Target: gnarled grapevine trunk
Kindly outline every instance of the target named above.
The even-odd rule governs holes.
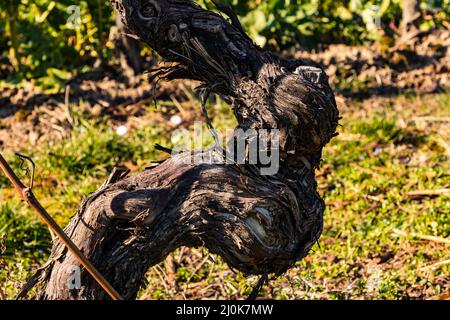
[[[334,136],[338,121],[338,111],[326,75],[320,67],[311,62],[283,59],[258,47],[245,35],[236,17],[227,8],[218,8],[230,16],[231,23],[220,15],[203,9],[190,0],[112,0],[113,5],[127,27],[168,61],[173,62],[172,66],[154,71],[153,76],[168,79],[182,78],[200,80],[206,92],[218,93],[232,106],[239,125],[237,129],[278,129],[280,133],[280,169],[275,175],[261,175],[261,164],[227,164],[224,154],[216,149],[179,153],[160,165],[129,177],[115,172],[100,189],[85,201],[66,229],[71,238],[123,296],[130,299],[135,297],[149,267],[161,261],[171,252],[181,246],[205,246],[212,252],[218,254],[231,266],[247,274],[281,274],[306,255],[321,234],[324,203],[318,194],[314,171],[321,158],[322,148]],[[81,272],[82,290],[68,290],[67,283],[79,262],[58,242],[54,246],[48,263],[35,278],[43,284],[37,295],[42,299],[107,299],[106,294],[85,272]],[[188,160],[195,156],[195,163]]]

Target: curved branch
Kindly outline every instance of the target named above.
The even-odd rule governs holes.
[[[168,79],[185,78],[200,80],[205,88],[224,97],[232,106],[239,125],[237,130],[279,129],[280,169],[275,175],[266,176],[261,174],[262,164],[238,164],[216,149],[211,150],[179,153],[160,165],[119,181],[110,181],[86,200],[67,228],[71,238],[105,275],[124,297],[134,299],[149,267],[161,261],[171,252],[181,246],[205,246],[212,252],[220,255],[231,266],[247,274],[281,274],[306,255],[321,234],[324,203],[318,194],[314,171],[320,162],[322,149],[335,134],[339,115],[327,76],[319,66],[311,62],[283,59],[258,47],[235,27],[218,15],[202,8],[190,0],[110,0],[127,27],[166,59],[177,64],[157,71],[156,76]],[[92,299],[107,298],[94,282],[82,272],[82,290],[69,290],[64,287],[71,269],[77,262],[58,242],[53,248],[48,264],[41,273],[43,287],[38,296],[44,299]]]

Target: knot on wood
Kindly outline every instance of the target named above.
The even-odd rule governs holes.
[[[177,42],[180,41],[180,34],[178,30],[178,28],[175,24],[171,24],[173,25],[170,25],[169,29],[167,33],[167,34],[169,41],[173,42]]]
[[[158,16],[160,11],[159,7],[155,1],[151,0],[143,0],[139,12],[143,19],[144,18],[154,18]]]
[[[300,66],[298,67],[297,67],[294,73],[298,74],[300,76],[304,79],[310,81],[315,84],[316,84],[320,83],[321,79],[321,77],[324,73],[324,71],[320,68],[315,67],[311,66]]]

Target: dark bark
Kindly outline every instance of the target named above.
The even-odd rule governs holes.
[[[411,40],[419,34],[419,28],[422,17],[420,7],[420,0],[403,0],[403,4],[402,27],[402,40],[407,41]]]
[[[281,274],[305,256],[321,235],[324,203],[318,194],[314,171],[319,164],[323,147],[334,136],[338,121],[338,111],[325,72],[312,62],[283,59],[256,46],[243,32],[236,23],[229,23],[223,17],[203,9],[190,0],[113,0],[113,5],[127,27],[168,61],[173,62],[172,66],[154,71],[154,76],[167,79],[179,78],[200,80],[205,90],[221,95],[232,107],[241,129],[280,129],[280,170],[276,175],[262,176],[258,165],[225,164],[224,154],[216,149],[203,151],[179,153],[160,165],[127,178],[115,174],[94,194],[85,201],[66,229],[73,240],[121,294],[130,299],[135,297],[149,267],[161,261],[179,246],[205,246],[212,252],[220,255],[231,266],[247,274]],[[68,291],[66,284],[73,265],[80,265],[60,243],[55,243],[48,263],[34,278],[41,281],[42,287],[37,294],[40,299],[102,299],[108,297],[86,273],[82,271],[82,291]],[[186,164],[186,159],[200,155],[204,156],[202,163]]]
[[[140,54],[140,46],[139,42],[135,39],[126,35],[129,33],[122,21],[123,20],[116,16],[117,37],[116,42],[116,47],[118,50],[121,66],[128,79],[142,72],[144,67],[143,60]]]

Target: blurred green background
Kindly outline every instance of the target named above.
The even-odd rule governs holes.
[[[114,44],[111,40],[111,28],[115,26],[113,12],[107,0],[74,1],[70,0],[53,1],[49,0],[1,0],[0,5],[0,62],[11,66],[10,70],[0,72],[0,77],[11,82],[34,78],[40,79],[43,86],[66,79],[76,72],[87,71],[97,64],[116,64],[113,53]],[[230,4],[238,14],[250,35],[258,44],[277,50],[288,48],[310,48],[331,43],[362,44],[397,37],[402,15],[402,0],[352,0],[348,1],[334,0],[221,0],[225,4]],[[423,18],[420,28],[424,30],[443,27],[450,16],[450,0],[428,0],[421,3]],[[201,0],[202,5],[212,7],[211,1]],[[77,19],[77,9],[72,6],[79,6],[80,19]],[[375,24],[376,18],[382,23],[378,29]],[[75,28],[72,23],[79,23]]]

